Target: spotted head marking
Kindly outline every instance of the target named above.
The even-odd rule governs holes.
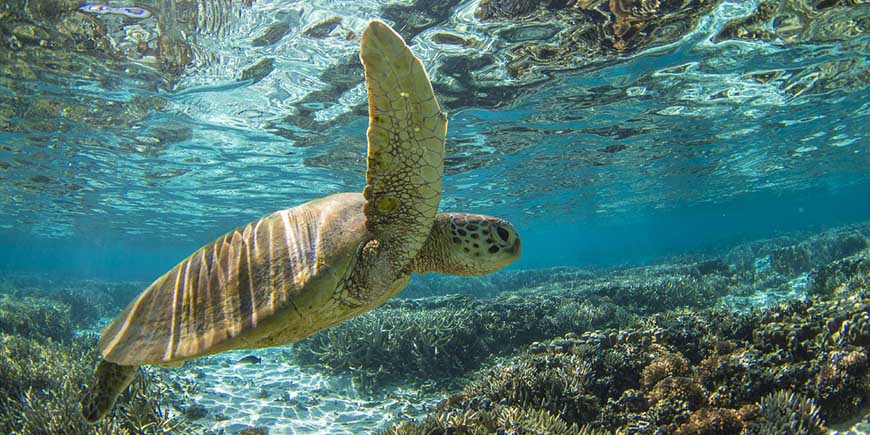
[[[519,235],[510,223],[499,218],[483,215],[460,213],[450,213],[445,215],[449,223],[450,258],[469,274],[474,275],[488,273],[498,270],[517,260],[520,256],[521,246]]]

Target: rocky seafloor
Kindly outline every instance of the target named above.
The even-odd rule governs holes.
[[[145,283],[57,282],[30,276],[5,276],[0,283],[0,433],[25,434],[356,434],[361,433],[398,434],[868,434],[870,315],[870,223],[750,242],[716,252],[670,258],[650,265],[591,270],[567,268],[515,271],[479,278],[419,277],[402,295],[377,310],[320,333],[291,347],[252,352],[233,352],[200,359],[180,369],[144,368],[108,418],[91,428],[78,417],[78,401],[96,362],[96,331],[143,287]]]

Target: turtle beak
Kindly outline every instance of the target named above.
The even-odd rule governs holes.
[[[517,237],[514,244],[510,249],[510,253],[514,255],[517,258],[519,258],[521,254],[521,240]]]
[[[510,245],[502,248],[516,258],[519,258],[521,251],[521,243],[519,235],[510,223],[503,220],[499,220],[495,227],[495,232],[504,244]]]

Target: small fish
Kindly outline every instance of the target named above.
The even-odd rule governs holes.
[[[122,15],[133,18],[147,18],[151,16],[151,13],[147,9],[135,6],[125,6],[117,7],[108,5],[96,4],[85,4],[79,7],[79,10],[87,13],[102,14],[109,14]]]
[[[253,355],[249,355],[244,357],[237,361],[237,364],[259,364],[263,361],[258,357]]]

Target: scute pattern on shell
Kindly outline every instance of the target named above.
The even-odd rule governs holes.
[[[334,293],[343,270],[359,244],[366,236],[362,214],[363,199],[360,194],[337,194],[290,209],[280,211],[232,231],[196,252],[157,280],[128,306],[104,331],[99,344],[104,358],[117,364],[134,365],[173,362],[229,349],[263,347],[296,341],[348,315],[338,312],[321,316],[315,301],[306,305],[299,301],[303,297],[325,302]],[[278,323],[272,321],[279,315],[283,316]]]

